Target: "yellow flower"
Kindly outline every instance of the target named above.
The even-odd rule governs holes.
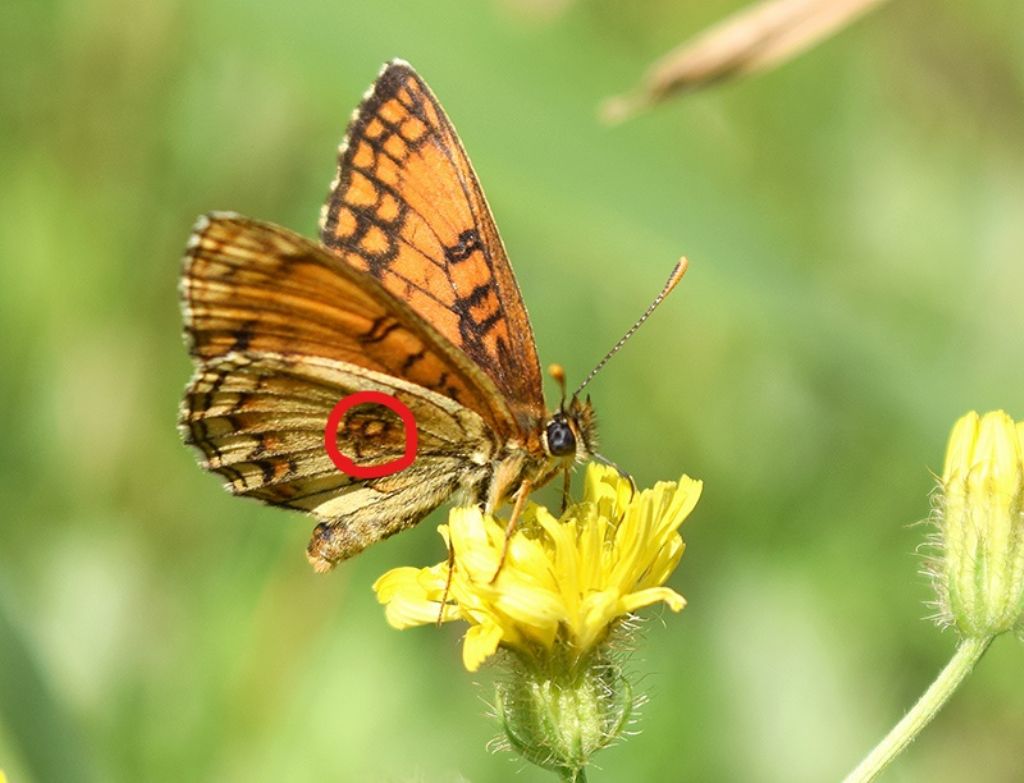
[[[473,672],[502,645],[530,658],[545,658],[558,646],[558,654],[576,662],[605,639],[617,620],[644,606],[663,601],[675,612],[686,606],[683,597],[663,585],[677,565],[685,547],[678,530],[698,501],[703,483],[684,476],[677,482],[661,482],[639,493],[613,469],[592,462],[587,468],[583,501],[569,507],[559,520],[541,506],[529,505],[508,545],[508,555],[498,571],[506,536],[505,524],[475,507],[455,508],[439,531],[452,547],[455,565],[445,604],[441,607],[450,573],[446,562],[427,568],[397,568],[383,575],[374,586],[379,601],[386,605],[387,620],[396,628],[460,619],[470,623],[463,650],[464,666]]]
[[[1002,410],[980,416],[972,411],[960,419],[953,428],[947,450],[938,511],[941,551],[941,561],[933,567],[939,592],[942,620],[955,624],[966,637],[983,637],[1002,633],[1018,624],[1024,607],[1024,422],[1016,423]]]

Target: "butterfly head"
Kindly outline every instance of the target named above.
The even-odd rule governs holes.
[[[586,460],[594,451],[596,431],[594,412],[589,397],[584,400],[574,397],[567,406],[563,405],[549,420],[544,431],[544,447],[551,458],[568,458],[578,461]]]

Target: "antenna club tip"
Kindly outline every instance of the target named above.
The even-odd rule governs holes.
[[[689,261],[687,257],[683,256],[678,261],[672,273],[666,286],[666,292],[671,291],[681,280],[689,268]]]
[[[565,371],[563,366],[557,363],[553,363],[548,366],[547,371],[548,375],[560,383],[564,382],[565,376]]]

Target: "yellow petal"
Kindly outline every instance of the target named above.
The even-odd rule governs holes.
[[[440,601],[446,579],[446,573],[441,573],[442,565],[431,568],[418,569],[409,567],[393,569],[387,572],[374,583],[378,601],[386,605],[386,619],[391,626],[400,629],[437,622],[439,618],[443,621],[457,619],[459,615],[458,609],[455,605],[446,606],[442,614]]]
[[[385,609],[386,619],[391,626],[399,630],[420,625],[425,625],[437,622],[439,618],[443,621],[458,619],[458,608],[453,606],[446,606],[443,614],[439,601],[417,601],[401,594],[388,603]]]
[[[979,420],[978,412],[970,411],[956,422],[951,433],[947,446],[943,476],[943,482],[947,483],[957,478],[964,479],[970,471],[973,459],[974,446],[976,439]]]
[[[667,604],[672,611],[679,612],[685,607],[686,601],[681,595],[666,587],[653,587],[629,594],[622,599],[622,604],[626,611],[631,612],[639,608],[661,601]]]
[[[399,593],[422,592],[419,583],[419,576],[421,569],[412,567],[403,567],[390,570],[375,581],[372,587],[376,594],[377,599],[381,604],[386,604],[393,600]]]
[[[1021,460],[1016,425],[1004,411],[993,411],[984,415],[980,423],[974,451],[972,469],[968,479],[969,491],[983,492],[990,489],[1007,501],[1016,493],[1021,481]]]
[[[669,508],[664,516],[676,530],[681,525],[694,509],[701,496],[703,489],[703,481],[695,480],[684,474],[679,481]]]
[[[619,610],[620,594],[617,590],[606,590],[589,595],[584,602],[578,627],[574,629],[577,644],[581,650],[586,650],[593,646],[598,640],[604,636],[611,621],[626,612]]]
[[[529,587],[520,583],[510,583],[505,586],[499,595],[495,597],[494,606],[501,612],[516,621],[526,624],[541,626],[557,623],[564,613],[560,596],[549,591]]]
[[[502,629],[496,624],[486,623],[473,626],[467,631],[463,646],[463,663],[468,671],[475,672],[486,659],[495,653],[502,636]]]

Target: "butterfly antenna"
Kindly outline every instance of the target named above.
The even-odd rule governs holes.
[[[582,391],[603,368],[607,363],[624,345],[650,316],[680,281],[688,269],[688,261],[684,256],[677,263],[663,288],[641,316],[624,335],[608,352],[587,376],[573,394],[574,399]]]
[[[559,410],[565,412],[566,390],[566,380],[565,371],[562,365],[554,363],[549,365],[548,370],[549,376],[556,381],[560,389],[561,395],[559,406]]]

